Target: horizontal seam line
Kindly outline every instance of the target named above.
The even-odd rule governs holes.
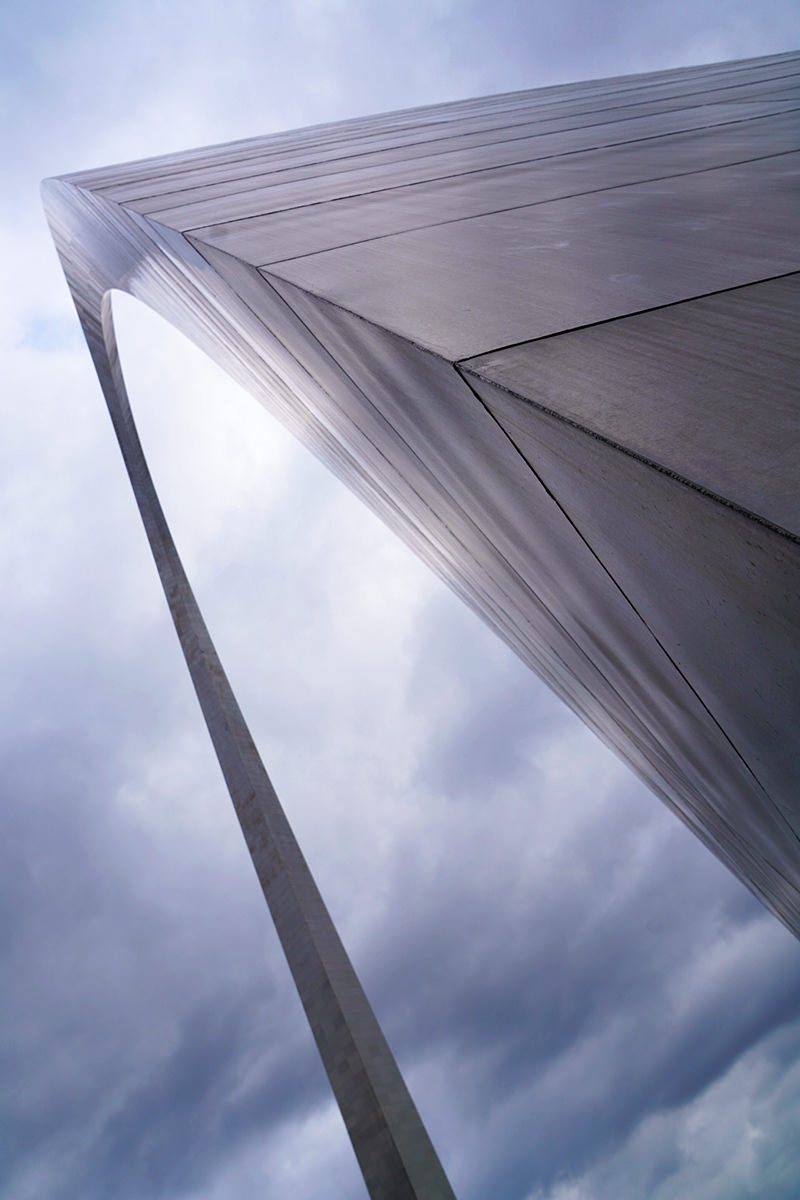
[[[611,184],[606,186],[529,202],[418,225],[318,250],[309,251],[286,258],[255,264],[259,269],[290,263],[359,245],[365,245],[423,230],[437,228],[509,212],[519,211],[544,205],[627,188],[633,188],[671,179],[684,178],[747,164],[800,153],[799,148],[731,162],[711,167],[702,167],[666,175],[652,177],[630,182]],[[217,226],[202,226],[183,232],[196,235],[201,230],[214,230]]]
[[[603,142],[594,145],[521,159],[439,175],[383,187],[351,192],[341,196],[330,197],[291,205],[285,208],[271,209],[225,220],[189,227],[181,232],[187,233],[207,229],[214,229],[222,225],[227,227],[284,213],[291,213],[356,199],[387,194],[439,182],[506,170],[513,167],[572,158],[581,155],[663,140],[668,138],[726,128],[780,115],[771,113],[759,118],[749,117],[686,129],[646,135],[640,138],[632,138],[621,141]],[[743,160],[750,161],[797,152],[800,146],[791,149]],[[800,106],[782,111],[791,113],[800,111]],[[171,211],[158,209],[153,215]],[[720,168],[697,168],[698,171]]]
[[[694,105],[678,107],[660,112],[626,116],[611,120],[597,121],[587,124],[579,124],[556,130],[542,130],[496,140],[488,140],[480,143],[475,147],[455,147],[451,149],[434,151],[429,157],[442,157],[452,154],[499,145],[510,145],[516,142],[538,137],[555,137],[577,131],[622,124],[631,121],[662,117],[666,114],[674,113],[678,114],[710,107],[701,103]],[[756,115],[740,116],[731,119],[664,133],[648,135],[644,137],[626,139],[619,142],[604,143],[569,151],[563,151],[548,155],[543,155],[538,158],[517,160],[519,163],[530,161],[541,161],[571,154],[590,152],[597,149],[613,146],[620,146],[662,137],[673,136],[756,121],[766,120],[799,110],[795,107],[782,108]],[[167,192],[155,193],[118,202],[130,204],[144,201],[157,200],[160,196],[167,197],[176,196],[225,183],[233,184],[246,180],[272,178],[289,171],[303,169],[303,163],[285,167],[262,171],[248,175],[197,184]],[[470,174],[478,171],[498,169],[515,164],[507,163],[439,176],[431,176],[426,179],[413,181],[418,184],[463,174]],[[225,198],[226,192],[217,197],[209,197],[207,201],[200,199],[195,201],[185,200],[175,204],[166,205],[153,212],[169,212],[193,203],[199,204]],[[380,150],[367,150],[363,154],[342,156],[338,158],[323,160],[325,164],[339,163],[373,154],[381,154]],[[418,146],[434,146],[443,138],[406,144],[404,147],[386,147],[390,150],[399,149],[411,149]],[[519,129],[531,124],[530,120],[490,129],[487,133],[495,133],[500,129]],[[286,182],[300,185],[305,182],[318,180],[325,177],[327,173],[323,170],[318,174],[302,179]],[[242,188],[229,194],[234,196],[247,195],[260,190],[259,186]],[[303,205],[293,205],[286,209],[267,210],[263,213],[250,216],[267,215],[271,212],[288,211]],[[311,203],[326,203],[349,198],[345,196],[319,200]],[[371,189],[375,192],[391,190],[391,187]],[[363,195],[371,192],[357,192],[349,195]],[[190,227],[194,229],[207,227],[209,222],[202,226]],[[359,166],[352,167],[353,174],[359,170]],[[399,159],[401,163],[405,161],[418,161],[414,159],[407,160]],[[468,132],[459,136],[470,137]],[[401,184],[391,186],[413,186]],[[273,186],[281,187],[279,182]],[[420,159],[427,157],[421,154]]]
[[[571,333],[607,325],[634,317],[675,307],[698,300],[712,297],[751,287],[760,284],[787,278],[800,274],[800,268],[796,267],[786,271],[726,287],[695,294],[684,298],[654,305],[594,321],[505,344],[454,360],[455,365],[463,365],[476,374],[480,373],[471,365],[490,355],[497,354],[536,342],[545,341]]]

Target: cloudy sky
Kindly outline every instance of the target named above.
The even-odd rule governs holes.
[[[613,3],[410,0],[393,8],[360,0],[41,2],[0,15],[0,92],[3,101],[2,338],[0,721],[0,1197],[4,1200],[213,1200],[257,1196],[342,1200],[365,1195],[206,737],[37,197],[46,175],[364,113],[558,82],[789,50],[800,44],[800,14],[794,0],[685,0]],[[156,318],[123,296],[116,307],[121,352],[146,451],[211,631],[281,797],[461,1200],[797,1200],[800,1183],[800,946],[409,552],[262,411]]]

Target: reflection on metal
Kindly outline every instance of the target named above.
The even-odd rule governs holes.
[[[138,447],[113,346],[107,297],[112,287],[127,290],[167,318],[240,380],[426,559],[796,934],[800,933],[800,722],[798,382],[800,55],[781,56],[519,93],[319,127],[64,177],[43,185],[48,217],[107,398],[204,712],[279,929],[289,897],[296,910],[282,938],[362,1164],[365,1143],[345,1103],[355,1080],[339,1081],[317,1008],[292,953],[301,926],[327,969],[350,981],[334,997],[358,995],[348,1035],[358,1043],[363,1084],[388,1120],[399,1102],[421,1158],[436,1160],[277,805],[191,597]],[[408,1195],[448,1194],[442,1174]],[[388,1077],[386,1102],[370,1072],[376,1061]],[[307,919],[306,896],[321,916]]]
[[[82,229],[80,215],[59,206],[57,188],[48,212],[89,348],[96,368],[173,619],[211,738],[265,897],[371,1197],[376,1200],[455,1200],[448,1180],[278,800],[220,662],[182,566],[149,473],[130,408],[115,343],[109,287],[118,280],[105,272],[106,263],[93,262],[90,229]]]

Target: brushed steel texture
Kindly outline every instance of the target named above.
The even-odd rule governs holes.
[[[198,696],[306,1009],[373,1196],[407,1194],[373,1176],[363,1108],[369,1088],[404,1160],[422,1163],[409,1195],[450,1195],[448,1185],[267,780],[185,580],[139,447],[114,346],[108,292],[125,289],[173,323],[251,391],[415,549],[786,924],[800,937],[800,627],[800,472],[798,468],[800,55],[787,55],[516,93],[349,121],[67,176],[43,184],[48,219],[109,406]],[[326,1039],[338,1003],[348,1049],[332,1051]],[[359,1064],[337,1082],[338,1064],[354,1047]],[[381,1137],[377,1159],[395,1162]]]

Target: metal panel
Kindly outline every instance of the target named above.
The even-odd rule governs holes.
[[[613,188],[408,233],[271,265],[270,273],[327,298],[455,361],[500,347],[800,269],[800,240],[797,235],[800,192],[800,154],[794,154],[631,186]],[[251,259],[258,255],[259,244],[233,235],[213,240],[232,253]],[[663,170],[679,170],[680,159],[664,146]]]
[[[245,253],[253,263],[251,245],[260,256],[274,243],[274,259],[285,259],[415,228],[508,209],[584,192],[695,172],[796,150],[800,93],[792,111],[743,119],[732,105],[712,119],[705,113],[696,127],[683,111],[675,116],[668,160],[662,143],[666,134],[661,117],[635,118],[614,124],[527,137],[416,159],[411,163],[381,155],[376,166],[332,172],[320,178],[303,177],[288,183],[283,172],[274,172],[257,181],[236,181],[235,200],[221,187],[203,188],[130,203],[130,207],[183,232],[190,231],[218,245]],[[262,257],[257,266],[272,261]]]
[[[509,348],[463,363],[472,372],[716,496],[800,538],[800,277],[796,274]]]

